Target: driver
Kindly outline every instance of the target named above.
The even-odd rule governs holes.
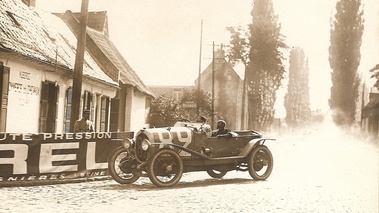
[[[213,131],[212,137],[219,136],[228,136],[230,135],[231,137],[231,130],[226,128],[225,129],[226,123],[224,120],[219,120],[217,123],[217,128],[218,130],[214,132]]]
[[[206,124],[206,118],[204,116],[200,116],[197,120],[198,123],[202,123],[199,129],[200,132],[205,132],[208,137],[210,137],[212,133],[210,125]]]

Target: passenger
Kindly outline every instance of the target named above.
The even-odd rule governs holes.
[[[207,124],[206,123],[206,118],[204,116],[200,116],[197,121],[198,123],[202,123],[199,129],[200,132],[205,132],[208,137],[210,137],[212,133],[211,126]]]
[[[217,128],[218,130],[214,132],[213,131],[212,137],[219,136],[232,136],[231,131],[230,129],[225,128],[226,124],[227,123],[223,120],[219,120],[217,123]]]
[[[92,122],[89,120],[90,116],[90,110],[84,110],[82,119],[77,120],[74,125],[74,132],[94,132]]]

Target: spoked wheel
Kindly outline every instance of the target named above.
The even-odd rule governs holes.
[[[123,147],[118,147],[113,153],[108,163],[108,166],[110,174],[114,180],[121,184],[129,184],[134,182],[139,179],[140,176],[136,175],[133,171],[137,167],[137,163],[136,159],[132,156],[131,155],[128,150]]]
[[[270,175],[272,171],[273,167],[273,158],[271,153],[269,149],[265,146],[258,146],[251,152],[248,158],[248,169],[250,174],[253,179],[258,180],[263,180],[267,179]]]
[[[221,178],[228,172],[224,171],[221,171],[213,169],[208,169],[207,172],[211,177],[216,178]]]
[[[149,177],[153,184],[159,187],[169,187],[174,185],[178,183],[182,175],[183,171],[183,165],[182,161],[180,157],[174,150],[170,149],[162,149],[158,151],[150,158],[147,169]]]

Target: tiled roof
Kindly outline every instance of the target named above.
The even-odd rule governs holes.
[[[0,49],[16,52],[30,58],[54,65],[56,64],[62,67],[69,69],[68,73],[74,69],[77,39],[67,25],[59,18],[52,14],[37,8],[31,9],[19,0],[0,0]],[[105,74],[90,55],[86,51],[84,58],[83,75],[114,86],[118,86],[118,82],[113,81],[109,76]]]
[[[121,83],[133,86],[134,87],[141,92],[151,96],[155,96],[152,92],[141,80],[133,69],[129,65],[114,45],[109,39],[108,37],[101,32],[94,30],[90,28],[87,28],[87,32],[90,37],[107,57],[115,66],[120,72],[120,79]]]
[[[107,36],[109,35],[108,24],[108,19],[107,12],[105,11],[98,11],[96,12],[88,12],[88,17],[87,26],[98,31],[104,31],[104,32]],[[81,13],[72,13],[75,17],[75,18],[79,20],[80,14]]]

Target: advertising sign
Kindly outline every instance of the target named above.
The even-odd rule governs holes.
[[[8,106],[7,111],[8,115],[11,115],[12,115],[12,119],[8,116],[7,123],[7,132],[15,132],[13,131],[21,132],[39,132],[38,127],[39,113],[19,113],[22,112],[39,112],[40,106],[41,96],[40,98],[42,76],[39,72],[30,70],[24,72],[22,67],[18,67],[11,71],[9,82]]]
[[[86,133],[68,133],[58,134],[54,133],[24,134],[0,133],[0,184],[9,182],[26,181],[51,181],[78,178],[101,176],[107,175],[108,162],[111,152],[121,144],[122,139],[129,138],[133,138],[133,132],[114,133],[108,132],[91,132]]]

